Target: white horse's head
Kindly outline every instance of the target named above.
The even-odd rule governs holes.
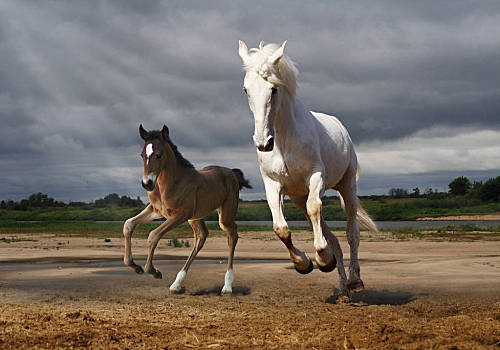
[[[261,42],[258,49],[256,48],[249,50],[243,41],[239,41],[239,54],[242,60],[244,69],[246,73],[244,79],[243,90],[247,93],[249,106],[254,115],[255,123],[255,128],[253,139],[255,145],[259,151],[264,152],[272,151],[274,146],[274,121],[276,116],[279,112],[282,101],[285,96],[293,97],[295,95],[297,71],[294,65],[284,54],[286,41],[280,46],[273,44],[265,44]]]

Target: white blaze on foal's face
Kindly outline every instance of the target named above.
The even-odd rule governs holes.
[[[157,176],[158,160],[155,164],[153,157],[155,157],[155,151],[153,143],[147,143],[144,148],[143,154],[144,160],[144,174],[142,182],[144,187],[148,190],[152,190],[156,181]]]
[[[154,151],[153,152],[153,147],[152,143],[150,143],[146,145],[146,151],[145,149],[146,155],[146,164],[149,164],[149,160],[151,155],[152,155]]]

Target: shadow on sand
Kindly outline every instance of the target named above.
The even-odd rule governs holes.
[[[222,285],[207,289],[199,289],[195,291],[195,292],[191,294],[197,296],[202,295],[221,295]],[[242,296],[251,294],[250,293],[250,288],[243,286],[233,286],[232,291],[232,295],[238,295]]]
[[[380,291],[378,290],[363,290],[363,291],[356,293],[351,297],[350,301],[351,305],[356,306],[381,305],[404,305],[410,303],[418,298],[413,294],[408,292],[398,291],[397,292],[385,290]],[[336,304],[339,298],[339,290],[335,288],[334,294],[325,300],[327,303]]]

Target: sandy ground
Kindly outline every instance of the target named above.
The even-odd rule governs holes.
[[[219,291],[223,284],[227,251],[226,239],[219,237],[209,237],[199,259],[192,267],[185,282],[185,292],[180,295],[169,294],[168,289],[189,249],[168,247],[165,240],[159,245],[156,262],[164,277],[161,281],[135,273],[122,265],[122,240],[116,239],[106,243],[101,239],[67,237],[18,235],[17,239],[34,239],[0,244],[0,348],[146,348],[179,349],[189,348],[220,349],[267,348],[284,349],[376,349],[380,348],[427,349],[500,349],[500,241],[453,242],[409,241],[362,241],[360,249],[361,271],[366,290],[353,296],[351,303],[339,303],[336,298],[337,272],[323,273],[316,269],[308,275],[299,275],[290,265],[285,247],[270,234],[249,232],[242,235],[236,250],[234,293],[230,296],[219,296]],[[303,233],[296,236],[297,245],[313,257],[311,233]],[[134,251],[140,264],[144,262],[145,240],[133,240]],[[341,241],[348,266],[349,251],[346,241]]]
[[[500,219],[500,213],[494,213],[492,214],[470,215],[443,216],[439,217],[429,217],[417,218],[418,221],[446,221],[450,220],[469,221],[499,221]]]

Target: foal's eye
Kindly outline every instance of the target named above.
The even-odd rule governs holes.
[[[272,87],[271,91],[272,89],[272,95],[275,95],[277,93],[278,89],[277,87]]]
[[[162,154],[157,154],[156,157],[158,159],[160,159],[162,156]]]
[[[248,94],[247,90],[244,86],[243,88],[243,91],[247,94]]]

